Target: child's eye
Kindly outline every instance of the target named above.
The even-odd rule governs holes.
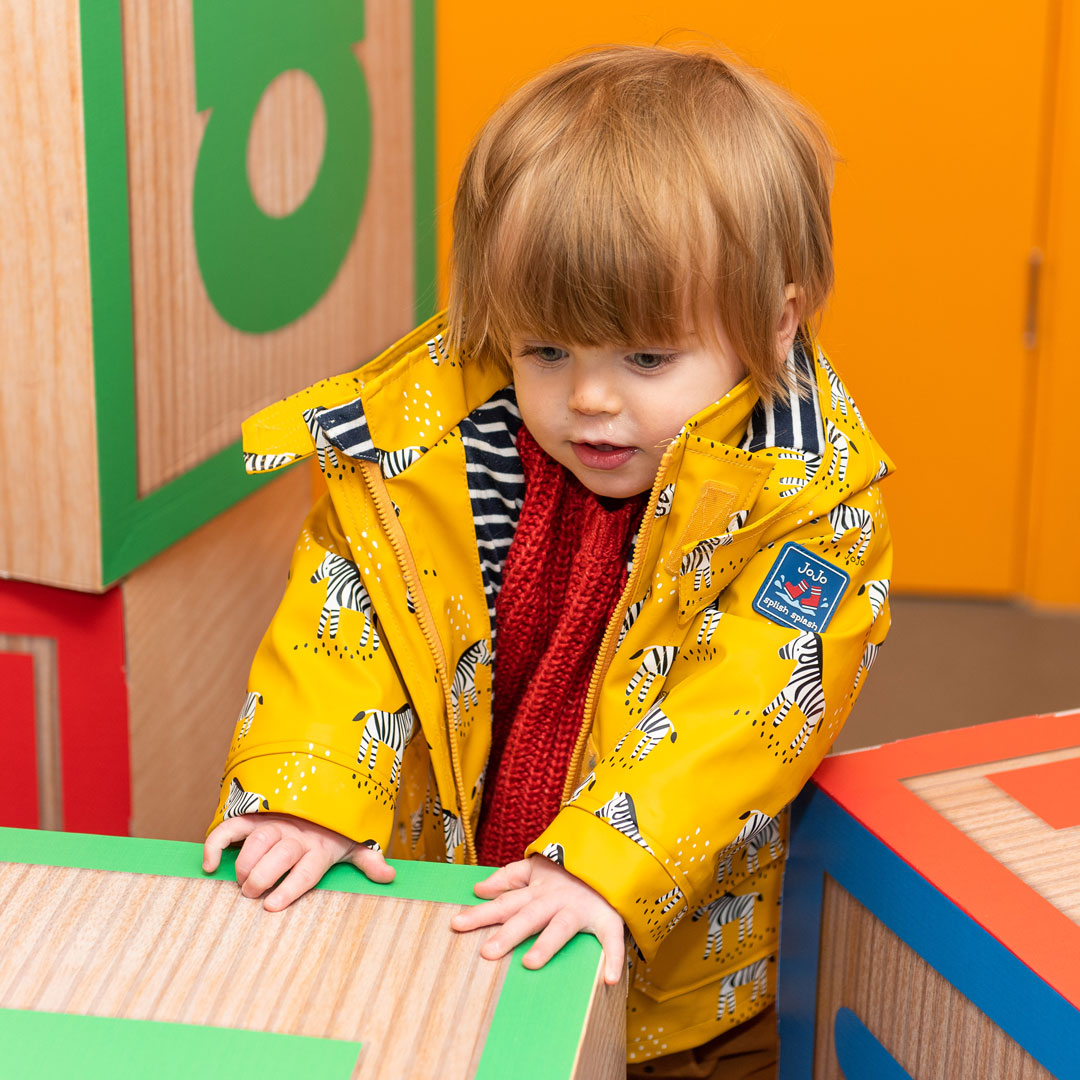
[[[568,354],[562,349],[554,346],[538,345],[530,345],[523,348],[519,354],[521,356],[531,356],[545,363],[554,363],[564,358]]]
[[[675,360],[677,354],[646,352],[631,353],[628,358],[635,367],[644,370],[655,370]]]

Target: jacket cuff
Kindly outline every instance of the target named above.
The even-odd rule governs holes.
[[[208,833],[228,815],[255,812],[274,812],[292,815],[323,826],[361,843],[373,840],[385,851],[392,833],[396,800],[388,779],[378,773],[334,760],[327,749],[316,744],[303,743],[230,761],[222,785],[218,805]]]
[[[659,849],[651,838],[644,838],[652,849],[653,854],[590,811],[572,804],[563,808],[541,836],[528,847],[526,855],[542,855],[556,862],[603,896],[622,917],[645,961],[652,961],[660,944],[689,908],[684,894],[665,867],[666,852]]]

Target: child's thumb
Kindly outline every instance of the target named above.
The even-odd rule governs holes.
[[[366,844],[358,845],[351,854],[350,859],[356,867],[362,871],[369,880],[381,884],[386,884],[392,881],[396,875],[396,870],[387,863],[381,851],[377,846],[373,847],[367,845],[375,843],[371,840]]]

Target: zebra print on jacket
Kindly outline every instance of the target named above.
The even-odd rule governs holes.
[[[719,611],[719,596],[704,609],[696,640],[697,645],[710,645],[715,631],[723,616],[723,612]]]
[[[876,621],[889,595],[890,579],[867,580],[859,589],[858,595],[867,594],[871,610],[872,619]]]
[[[309,580],[314,584],[326,580],[326,600],[321,610],[317,633],[317,638],[322,638],[328,621],[330,639],[336,638],[341,608],[352,610],[364,615],[364,623],[360,641],[361,648],[366,648],[370,638],[373,650],[379,648],[379,638],[375,625],[375,614],[370,598],[362,582],[358,567],[351,561],[328,551]]]
[[[850,405],[860,427],[865,431],[866,426],[855,402],[848,393],[844,384],[832,367],[826,357],[822,353],[819,357],[819,363],[826,374],[830,388],[831,407],[834,411],[838,410],[842,416],[847,417]]]
[[[463,699],[474,707],[478,706],[478,697],[476,685],[476,673],[479,666],[491,666],[493,661],[492,655],[485,640],[481,639],[466,649],[457,662],[451,688],[451,699],[455,722],[459,725],[459,703]]]
[[[759,853],[763,847],[768,846],[771,858],[776,859],[782,854],[784,850],[780,835],[779,821],[775,818],[769,818],[766,823],[756,830],[746,842],[746,859],[748,871],[755,872],[760,868]]]
[[[784,489],[780,491],[780,498],[787,498],[793,496],[806,487],[812,482],[821,466],[823,458],[820,454],[806,452],[799,450],[787,452],[781,452],[776,455],[779,460],[800,460],[804,466],[804,476],[780,477],[777,482],[779,488]]]
[[[572,793],[567,803],[574,803],[583,791],[592,789],[596,781],[595,771],[591,771]]]
[[[442,821],[447,863],[453,863],[457,848],[464,843],[464,831],[461,819],[451,811],[442,807],[437,789],[434,793],[434,815]]]
[[[753,933],[753,917],[755,902],[764,900],[762,894],[749,893],[736,895],[726,891],[722,896],[708,904],[697,908],[692,915],[692,921],[696,922],[704,915],[708,915],[706,944],[703,959],[707,959],[712,951],[719,960],[722,948],[722,929],[725,924],[738,921],[738,942],[743,943],[746,933]]]
[[[546,845],[541,852],[541,855],[560,866],[565,866],[564,860],[565,854],[563,845],[553,842]]]
[[[798,706],[805,719],[789,746],[796,758],[800,755],[814,729],[818,726],[825,712],[826,704],[823,683],[822,658],[822,644],[819,634],[804,631],[777,651],[781,658],[796,661],[786,684],[775,697],[762,711],[763,717],[779,709],[771,724],[776,728],[785,720],[793,704]]]
[[[826,475],[831,477],[835,476],[840,483],[845,482],[849,458],[849,451],[855,447],[843,433],[830,420],[826,419],[825,424],[825,431],[827,440],[833,448],[833,452],[830,457]]]
[[[740,818],[744,823],[735,838],[718,853],[718,862],[717,883],[720,884],[731,872],[734,855],[741,849],[745,847],[748,853],[747,857],[749,862],[749,849],[751,844],[755,842],[759,834],[766,832],[771,828],[778,832],[778,825],[775,819],[756,808],[743,813]],[[756,849],[755,847],[755,869],[756,867]]]
[[[873,516],[866,510],[841,503],[828,513],[827,519],[834,530],[832,542],[836,543],[849,531],[859,529],[859,537],[848,549],[847,554],[861,560],[872,538],[873,526]]]
[[[223,820],[244,814],[269,809],[269,803],[265,796],[254,792],[246,792],[235,776],[230,785],[223,815]]]
[[[666,516],[670,514],[675,486],[673,482],[665,486],[659,493],[653,517],[658,518]]]
[[[632,798],[628,793],[616,791],[610,800],[594,811],[594,815],[611,825],[652,855],[656,854],[644,839],[638,828],[635,806]]]
[[[364,721],[357,757],[357,764],[364,765],[364,758],[368,758],[366,767],[369,772],[374,769],[379,745],[388,746],[394,753],[394,760],[391,771],[391,784],[397,789],[402,756],[417,727],[417,719],[412,707],[406,702],[398,710],[391,712],[380,710],[362,711],[352,718],[354,722]]]
[[[613,753],[618,753],[622,746],[630,736],[636,734],[636,744],[629,756],[630,760],[643,761],[664,738],[670,738],[671,743],[676,741],[677,733],[670,719],[660,707],[660,703],[666,695],[661,694],[654,705],[642,716],[634,726],[621,737],[614,747]]]
[[[238,735],[238,739],[244,738],[249,732],[257,705],[263,704],[263,696],[257,692],[249,692],[246,696],[244,704],[238,717],[237,723],[241,725]]]
[[[421,446],[412,446],[390,451],[376,449],[380,470],[385,479],[391,479],[403,472],[418,460],[426,452],[426,448]]]
[[[299,455],[289,452],[277,454],[266,454],[244,453],[245,467],[246,472],[250,474],[275,471],[286,466],[296,460]]]
[[[736,988],[748,985],[752,987],[750,998],[752,1003],[767,992],[768,964],[774,961],[773,957],[756,961],[725,976],[721,979],[718,1005],[717,1020],[722,1019],[727,1011],[734,1014],[736,1007]]]
[[[440,366],[443,360],[449,360],[449,355],[444,343],[444,337],[442,333],[437,333],[434,338],[427,341],[426,346],[429,357],[435,366]]]
[[[632,626],[637,619],[649,596],[648,590],[645,595],[638,601],[628,606],[621,625],[619,635],[616,644],[616,652]]]
[[[869,671],[876,659],[881,646],[867,641],[863,654],[858,672],[857,672],[852,692],[854,695],[858,690],[862,679]]]
[[[304,410],[302,414],[315,445],[316,454],[320,469],[326,473],[328,461],[332,468],[340,469],[341,465],[334,447],[319,422],[319,415],[325,411],[317,407]]]
[[[639,687],[637,698],[639,703],[644,701],[654,681],[658,676],[664,678],[671,669],[678,652],[678,647],[656,645],[638,651],[630,656],[631,661],[642,658],[638,668],[627,685],[625,693],[628,699],[632,696],[635,689]]]

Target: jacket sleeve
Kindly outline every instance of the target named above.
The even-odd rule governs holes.
[[[620,913],[648,961],[675,924],[723,879],[723,868],[765,829],[777,830],[776,815],[794,798],[827,752],[850,711],[889,627],[888,582],[891,570],[891,544],[876,485],[851,497],[846,505],[873,518],[875,525],[864,551],[856,532],[835,543],[833,525],[822,517],[759,549],[710,607],[693,618],[677,648],[666,648],[670,664],[661,693],[639,708],[639,683],[648,676],[648,657],[639,662],[618,648],[601,697],[601,728],[626,732],[612,745],[600,745],[601,758],[566,806],[527,852],[553,857],[603,895]],[[756,611],[753,602],[789,539],[851,577],[820,634],[777,623]],[[665,657],[658,651],[653,668],[664,674]]]
[[[210,829],[231,815],[256,811],[277,811],[311,820],[360,842],[374,841],[385,849],[391,834],[404,749],[419,726],[380,629],[330,501],[325,495],[308,515],[293,553],[286,592],[254,658],[246,697],[230,744],[219,803]]]

